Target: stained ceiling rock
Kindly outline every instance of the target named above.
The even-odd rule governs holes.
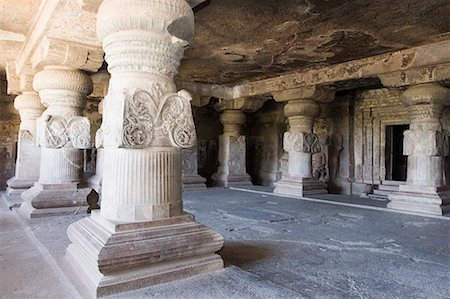
[[[232,84],[273,77],[283,73],[325,66],[434,42],[450,39],[450,0],[402,0],[398,1],[386,0],[347,0],[343,1],[327,0],[211,0],[195,13],[196,35],[193,45],[187,50],[178,75],[180,79],[205,83]]]

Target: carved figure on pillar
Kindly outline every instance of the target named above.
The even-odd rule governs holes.
[[[436,83],[429,83],[412,86],[403,93],[403,100],[409,111],[411,120],[410,129],[404,132],[404,155],[408,155],[406,185],[401,185],[398,192],[390,194],[388,208],[440,215],[450,211],[450,187],[444,178],[445,160],[449,155],[449,138],[442,124],[442,112],[445,106],[450,105],[450,89],[443,87]]]
[[[182,210],[181,149],[192,147],[197,141],[190,103],[191,95],[183,90],[177,92],[173,79],[185,49],[193,40],[194,15],[186,0],[175,0],[161,1],[107,0],[102,2],[97,15],[97,34],[102,43],[111,76],[108,92],[104,104],[103,120],[98,140],[103,146],[104,161],[116,161],[104,165],[102,184],[102,205],[100,211],[93,211],[90,217],[75,222],[67,229],[71,243],[67,250],[68,258],[81,275],[88,278],[90,291],[95,295],[100,296],[177,279],[223,268],[223,260],[215,253],[223,246],[223,236],[194,221],[194,217]]]

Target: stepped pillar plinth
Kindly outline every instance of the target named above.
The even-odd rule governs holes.
[[[423,213],[440,215],[450,211],[450,184],[448,176],[446,176],[445,161],[449,155],[449,133],[443,129],[442,107],[450,105],[450,89],[443,87],[436,83],[428,83],[413,86],[407,89],[402,95],[403,101],[410,113],[410,128],[404,132],[404,139],[403,154],[408,156],[407,165],[407,180],[405,185],[399,185],[399,191],[389,194],[388,208]]]
[[[196,222],[193,216],[183,211],[181,168],[181,149],[193,147],[196,137],[190,102],[192,96],[184,90],[177,92],[173,79],[185,49],[193,40],[194,16],[190,7],[185,0],[158,1],[107,0],[102,2],[97,15],[97,36],[102,43],[111,78],[104,106],[102,126],[97,136],[103,147],[102,202],[100,211],[93,211],[91,215],[70,225],[67,233],[71,242],[67,250],[67,257],[93,296],[101,296],[174,280],[223,268],[223,260],[215,253],[223,246],[223,236]]]
[[[12,196],[20,196],[22,192],[33,186],[35,182],[39,180],[40,160],[40,149],[36,144],[36,119],[41,116],[44,108],[41,103],[38,93],[33,90],[32,83],[33,75],[21,75],[20,83],[22,91],[14,100],[14,106],[19,112],[21,121],[19,131],[15,176],[7,181],[7,195]]]
[[[39,170],[39,180],[35,182],[33,187],[22,193],[23,203],[18,211],[23,215],[30,218],[70,214],[82,211],[86,212],[88,207],[87,198],[92,189],[84,187],[83,178],[83,149],[90,148],[90,121],[85,117],[81,116],[87,96],[92,90],[92,83],[88,75],[80,70],[64,66],[49,65],[35,75],[33,83],[34,89],[38,91],[43,105],[47,108],[37,120],[37,141],[41,149],[40,154],[41,163]]]

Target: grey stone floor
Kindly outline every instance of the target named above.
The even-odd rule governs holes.
[[[225,246],[220,252],[227,266],[222,271],[113,296],[112,298],[330,298],[450,298],[450,219],[443,217],[426,217],[388,212],[378,207],[361,208],[333,203],[327,199],[319,202],[273,196],[268,193],[255,193],[218,188],[184,193],[186,210],[196,215],[197,220],[222,233],[225,238]],[[0,298],[80,298],[81,286],[71,278],[64,256],[68,241],[65,231],[68,225],[84,215],[25,221],[26,226],[3,204],[0,208],[0,243],[1,247]],[[351,204],[356,204],[357,199],[348,199]]]

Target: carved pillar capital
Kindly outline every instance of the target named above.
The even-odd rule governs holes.
[[[292,100],[287,103],[284,108],[284,112],[289,121],[290,131],[297,132],[311,132],[313,125],[314,120],[320,113],[320,105],[316,101],[309,99],[299,99],[297,100]]]
[[[402,95],[403,103],[407,106],[410,113],[411,121],[411,129],[420,127],[425,130],[440,130],[441,128],[440,120],[444,106],[450,105],[450,89],[442,86],[436,83],[428,83],[424,84],[420,84],[412,86],[405,91]]]
[[[221,113],[220,117],[220,121],[223,125],[223,130],[225,135],[231,135],[237,137],[241,136],[240,135],[241,128],[246,122],[246,115],[240,110],[236,110],[228,109],[230,110],[225,110]]]

